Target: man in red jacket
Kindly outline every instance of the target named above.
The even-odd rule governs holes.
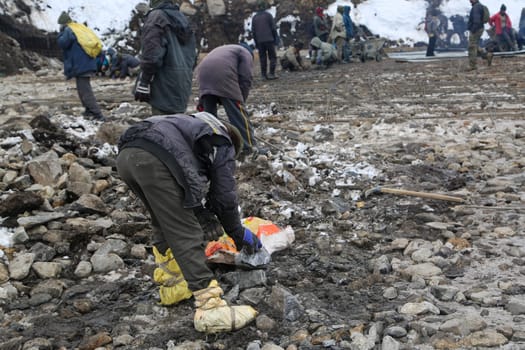
[[[489,24],[495,28],[496,37],[499,47],[499,51],[517,51],[516,42],[512,28],[512,23],[510,18],[506,12],[506,5],[502,4],[499,12],[490,17]]]

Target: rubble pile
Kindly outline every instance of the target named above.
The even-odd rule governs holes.
[[[466,62],[446,61],[418,64],[402,64],[392,61],[357,63],[295,73],[280,72],[281,78],[272,82],[256,79],[248,103],[259,141],[272,153],[239,162],[237,177],[243,217],[257,216],[294,229],[296,239],[290,248],[274,253],[267,269],[245,270],[216,265],[215,270],[230,303],[251,304],[260,312],[255,323],[237,332],[209,336],[194,331],[192,300],[171,307],[159,306],[157,287],[152,280],[151,229],[147,212],[119,178],[114,166],[117,136],[129,125],[148,116],[149,106],[131,101],[131,80],[120,81],[98,78],[91,83],[109,121],[102,123],[84,119],[73,82],[64,82],[57,66],[2,79],[0,110],[0,218],[0,349],[281,349],[422,350],[447,349],[523,349],[525,345],[525,124],[523,117],[524,92],[521,77],[525,63],[516,56],[474,73],[465,73]],[[460,197],[459,202],[369,191],[379,186]]]

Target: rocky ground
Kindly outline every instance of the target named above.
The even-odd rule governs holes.
[[[250,303],[260,312],[256,322],[237,332],[214,335],[199,334],[193,329],[191,300],[170,308],[158,306],[157,289],[150,276],[154,267],[149,245],[150,225],[143,207],[120,180],[114,168],[115,142],[124,127],[148,115],[148,106],[134,102],[130,93],[133,82],[96,78],[92,84],[109,121],[103,124],[83,119],[73,82],[64,82],[58,61],[37,72],[2,78],[0,159],[2,238],[0,270],[0,349],[303,349],[393,350],[398,349],[525,349],[525,124],[523,112],[525,93],[523,57],[496,58],[492,67],[481,66],[477,72],[466,72],[466,59],[423,63],[399,63],[392,60],[360,62],[292,74],[280,71],[280,80],[266,82],[257,78],[248,103],[260,142],[273,152],[238,164],[238,184],[244,216],[257,216],[294,229],[295,240],[290,248],[274,253],[267,269],[246,271],[217,266],[216,271],[231,303]],[[381,193],[371,190],[381,186],[459,197],[463,202]]]

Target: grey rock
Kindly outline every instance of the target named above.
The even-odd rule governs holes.
[[[110,253],[108,254],[95,254],[91,257],[90,261],[93,267],[94,272],[99,273],[104,273],[116,270],[125,266],[124,262],[121,257],[114,253]]]
[[[23,279],[28,276],[36,254],[30,253],[21,253],[16,255],[12,261],[10,262],[9,267],[10,278],[15,280],[19,280]]]

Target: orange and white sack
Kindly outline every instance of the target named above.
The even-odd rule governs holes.
[[[242,220],[242,224],[256,234],[263,246],[271,256],[272,252],[283,250],[291,246],[295,239],[294,230],[289,226],[287,226],[283,229],[274,224],[270,221],[256,217],[249,217]]]

